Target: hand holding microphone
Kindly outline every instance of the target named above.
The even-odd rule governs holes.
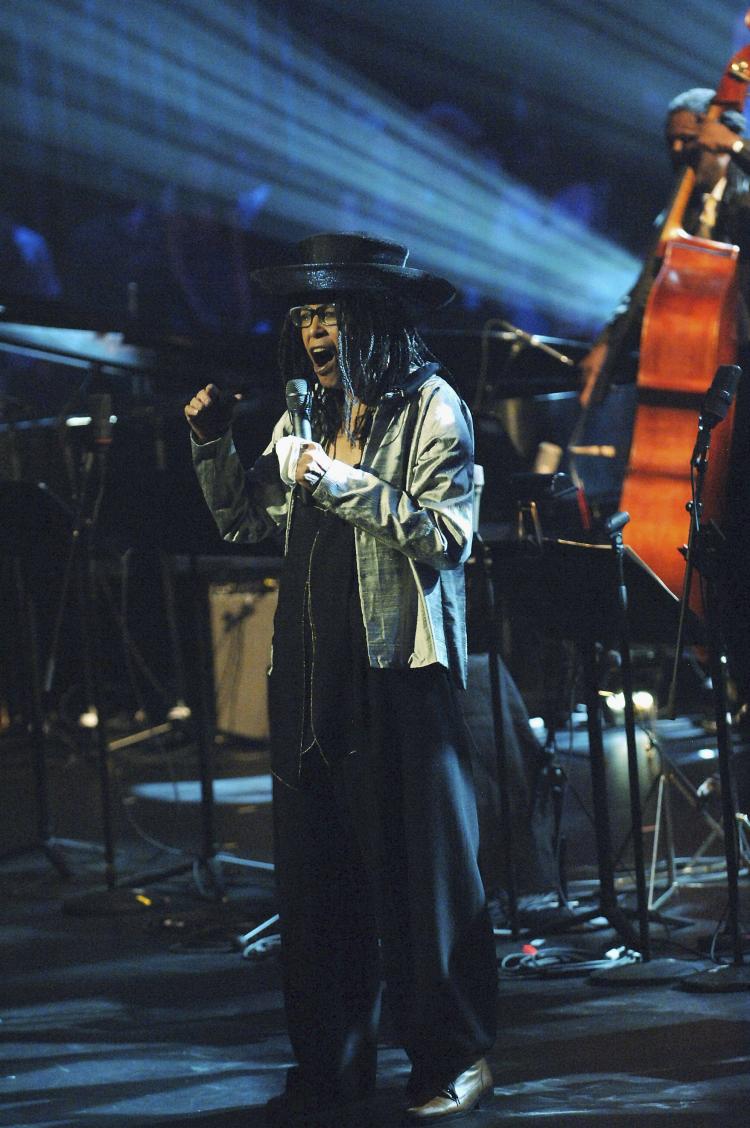
[[[294,431],[293,437],[283,438],[275,445],[282,477],[288,484],[298,484],[307,492],[302,498],[307,498],[332,462],[319,443],[313,443],[310,419],[312,406],[312,395],[307,381],[303,379],[294,379],[287,382],[285,392],[287,407],[291,417]]]
[[[297,462],[295,476],[295,481],[305,489],[312,492],[331,464],[331,459],[326,453],[321,445],[317,443],[311,442],[303,444]]]
[[[280,475],[285,484],[292,486],[298,484],[308,491],[312,491],[331,464],[331,460],[320,444],[311,441],[307,442],[295,435],[285,435],[277,441],[274,448],[279,464]]]

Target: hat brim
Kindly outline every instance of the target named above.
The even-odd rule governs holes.
[[[365,291],[396,294],[412,311],[422,313],[438,309],[448,304],[455,296],[456,290],[447,280],[418,269],[385,264],[351,264],[324,263],[279,266],[259,269],[251,273],[251,278],[270,293],[289,296],[318,292],[358,292]]]

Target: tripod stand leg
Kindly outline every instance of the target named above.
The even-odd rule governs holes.
[[[668,885],[670,889],[675,888],[677,881],[677,877],[675,857],[674,834],[674,829],[672,808],[669,790],[669,780],[667,777],[666,784],[666,792],[664,805],[667,849],[667,873]]]
[[[274,914],[253,929],[239,937],[238,941],[242,950],[242,956],[247,959],[258,942],[257,938],[271,927],[279,922],[280,918],[280,914]]]
[[[672,818],[668,776],[662,772],[658,779],[656,809],[654,819],[654,832],[648,891],[647,907],[649,911],[656,911],[673,894],[677,885]],[[665,831],[665,838],[667,881],[667,887],[656,897],[656,877],[662,822],[663,820]]]

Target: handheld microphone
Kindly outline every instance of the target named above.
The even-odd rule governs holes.
[[[303,379],[294,379],[288,381],[285,388],[285,396],[288,410],[292,420],[294,435],[306,442],[311,441],[312,437],[310,418],[311,414],[312,398],[308,383]],[[298,496],[304,505],[309,505],[313,502],[310,494],[305,488],[297,490]]]
[[[304,379],[294,379],[287,382],[285,390],[286,404],[292,420],[294,435],[305,441],[311,441],[312,437],[310,420],[312,404],[311,392],[307,383]]]

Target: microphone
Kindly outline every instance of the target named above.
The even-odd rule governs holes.
[[[310,420],[312,403],[312,399],[309,387],[305,379],[294,379],[288,381],[285,388],[285,395],[287,407],[292,419],[294,435],[305,441],[311,441],[312,437]]]
[[[722,365],[717,370],[711,385],[705,395],[701,408],[701,422],[705,427],[712,428],[724,419],[727,415],[733,399],[742,370],[738,365]]]
[[[718,368],[712,382],[703,399],[700,412],[697,437],[691,461],[692,465],[696,467],[702,464],[707,457],[712,431],[714,427],[725,419],[730,409],[742,370],[738,365],[723,365]]]
[[[311,393],[307,382],[303,379],[294,379],[288,381],[285,388],[285,395],[287,407],[293,423],[293,432],[295,436],[306,442],[312,439],[310,419],[312,403]],[[303,505],[310,505],[312,501],[311,494],[305,489],[297,490]]]
[[[531,334],[502,319],[497,319],[497,323],[501,325],[505,331],[513,335],[515,339],[515,343],[521,346],[529,345],[546,353],[563,364],[569,366],[575,366],[576,361],[572,358],[549,345],[536,334]]]
[[[626,511],[618,511],[608,517],[604,523],[604,529],[607,534],[611,536],[620,532],[623,527],[630,521],[630,514]]]

